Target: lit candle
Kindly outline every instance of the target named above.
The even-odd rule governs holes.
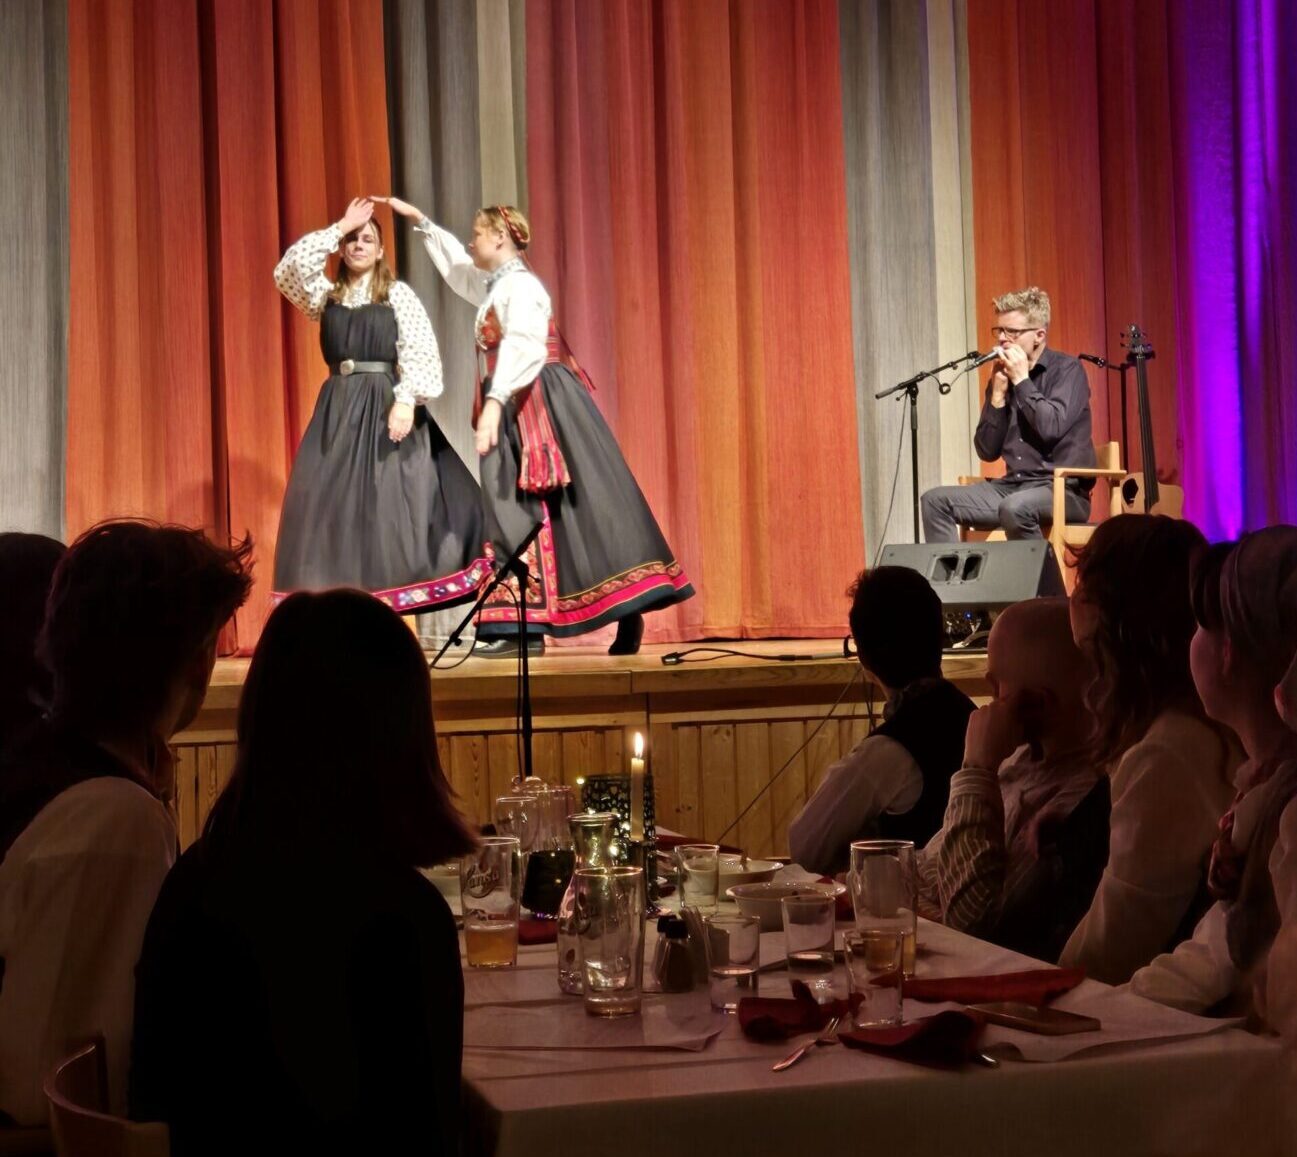
[[[645,834],[645,774],[644,741],[642,733],[636,732],[634,736],[633,754],[630,761],[630,840],[643,842]]]

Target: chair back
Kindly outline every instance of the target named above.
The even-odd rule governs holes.
[[[106,1067],[103,1039],[99,1038],[85,1044],[59,1062],[44,1082],[57,1157],[169,1157],[169,1130],[162,1122],[138,1123],[108,1114]]]

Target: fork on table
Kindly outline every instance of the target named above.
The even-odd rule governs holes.
[[[796,1063],[812,1048],[819,1045],[829,1045],[837,1043],[836,1031],[840,1020],[840,1016],[834,1016],[829,1021],[820,1035],[795,1050],[786,1057],[772,1066],[772,1071],[779,1072],[786,1070]]]

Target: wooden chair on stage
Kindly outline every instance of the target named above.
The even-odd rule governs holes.
[[[1096,522],[1067,523],[1065,513],[1065,494],[1067,480],[1071,478],[1089,478],[1108,482],[1109,487],[1107,517],[1113,517],[1122,513],[1120,482],[1126,477],[1126,471],[1122,468],[1119,442],[1095,443],[1095,467],[1058,467],[1054,469],[1052,487],[1053,511],[1051,518],[1042,519],[1042,526],[1057,558],[1069,592],[1074,582],[1068,549],[1084,545],[1094,533]],[[961,541],[1003,541],[1007,537],[1002,529],[987,530],[960,526]],[[960,476],[959,484],[972,484],[986,480],[979,476]]]
[[[49,1104],[55,1152],[61,1157],[169,1157],[169,1129],[163,1122],[136,1123],[107,1113],[107,1083],[103,1039],[99,1038],[87,1043],[59,1062],[44,1082],[44,1090]]]

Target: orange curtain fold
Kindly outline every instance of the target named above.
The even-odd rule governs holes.
[[[845,584],[863,563],[851,330],[836,2],[733,5],[724,0],[607,1],[535,0],[528,7],[528,159],[535,266],[548,282],[577,354],[595,371],[596,395],[673,546],[701,594],[648,620],[648,637],[831,635],[842,630]]]
[[[299,235],[340,218],[351,195],[388,191],[389,173],[382,0],[186,0],[143,0],[132,4],[69,0],[69,82],[71,282],[67,504],[69,534],[108,516],[143,516],[201,526],[218,537],[251,532],[257,544],[256,586],[237,622],[239,646],[251,647],[268,612],[279,509],[291,459],[325,373],[315,327],[279,299],[270,274],[284,248]]]

